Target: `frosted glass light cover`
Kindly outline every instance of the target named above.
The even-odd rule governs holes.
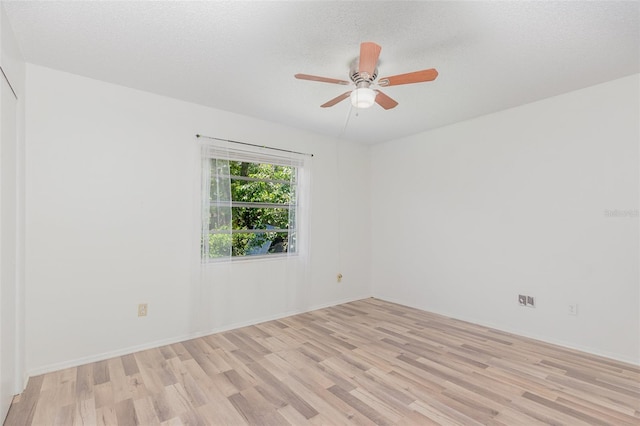
[[[352,91],[350,96],[352,105],[357,108],[369,108],[375,103],[376,93],[373,89],[364,87],[356,89]]]

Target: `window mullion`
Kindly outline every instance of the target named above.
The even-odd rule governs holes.
[[[261,178],[257,178],[245,176],[231,175],[227,176],[232,180],[237,180],[253,182],[278,183],[276,184],[290,184],[290,181],[284,180],[275,179]]]
[[[291,231],[288,229],[272,228],[274,229],[235,229],[231,230],[231,234],[254,234],[275,233],[288,233]],[[212,234],[229,234],[229,230],[210,230],[209,233]]]

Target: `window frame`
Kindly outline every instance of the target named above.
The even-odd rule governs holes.
[[[203,194],[210,194],[213,185],[212,172],[216,159],[231,162],[240,162],[288,167],[292,168],[292,180],[285,180],[233,175],[229,170],[228,174],[218,175],[231,181],[235,180],[251,182],[259,182],[283,184],[290,185],[290,202],[286,204],[257,202],[234,201],[232,191],[230,201],[223,201],[224,205],[228,205],[231,212],[231,222],[233,228],[233,209],[238,207],[278,209],[293,210],[293,220],[290,212],[287,222],[287,228],[261,229],[241,229],[221,230],[217,232],[208,227],[210,222],[203,217],[201,228],[201,262],[206,263],[216,263],[228,261],[247,261],[276,259],[287,257],[298,256],[299,224],[300,206],[298,202],[301,189],[301,183],[299,175],[304,166],[304,162],[299,159],[284,157],[261,152],[253,152],[234,150],[228,148],[214,149],[203,147],[202,163],[203,173],[203,185],[202,202],[208,204],[207,211],[210,218],[211,212],[210,208],[218,202]],[[209,252],[209,236],[216,233],[223,234],[249,234],[286,233],[289,244],[286,252],[233,255],[233,238],[230,247],[230,255],[212,257]],[[295,244],[291,243],[291,234],[295,240]],[[205,166],[209,171],[205,173]]]

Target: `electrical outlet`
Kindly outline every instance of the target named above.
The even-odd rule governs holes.
[[[518,301],[521,306],[526,306],[527,302],[527,296],[523,295],[519,295],[518,297]]]
[[[338,273],[337,276],[337,282],[340,283],[342,281],[343,275],[340,273]]]
[[[569,304],[568,307],[568,314],[570,315],[577,316],[578,314],[578,305],[576,304]]]
[[[527,300],[526,302],[527,306],[531,307],[535,307],[535,298],[531,296],[527,296]]]
[[[138,305],[138,316],[141,317],[147,316],[148,309],[148,305],[145,303],[143,303]]]

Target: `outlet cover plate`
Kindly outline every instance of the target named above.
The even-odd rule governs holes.
[[[148,309],[148,305],[146,303],[142,303],[138,305],[138,316],[141,317],[147,316]]]

